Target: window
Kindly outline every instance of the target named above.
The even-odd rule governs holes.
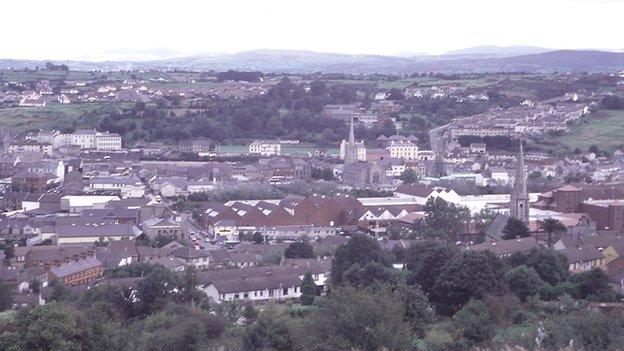
[[[244,293],[243,296],[244,299],[248,299],[249,297],[249,293]]]
[[[283,295],[288,295],[288,288],[283,288],[282,296]]]

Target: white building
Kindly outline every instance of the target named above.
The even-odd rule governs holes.
[[[386,149],[390,151],[390,157],[395,158],[413,160],[418,159],[418,155],[419,153],[418,149],[418,145],[410,141],[402,140],[396,140],[390,141]]]
[[[270,141],[256,140],[249,145],[249,154],[253,154],[257,155],[266,156],[281,155],[281,144],[277,141]]]

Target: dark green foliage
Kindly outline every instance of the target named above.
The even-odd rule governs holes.
[[[595,268],[589,271],[580,273],[573,275],[571,280],[576,286],[574,297],[582,299],[587,299],[603,301],[613,301],[616,299],[616,295],[609,283],[609,276],[601,269]]]
[[[614,95],[608,95],[603,98],[602,99],[600,104],[604,109],[613,110],[619,110],[624,109],[624,98],[620,96]]]
[[[456,313],[453,318],[458,327],[461,329],[462,336],[473,343],[481,343],[490,339],[494,336],[495,326],[485,305],[482,301],[476,300],[472,300]]]
[[[541,279],[552,285],[555,285],[568,279],[569,275],[567,257],[563,254],[554,250],[543,248],[532,249],[528,254],[526,265],[534,269],[539,275]]]
[[[254,243],[259,244],[264,242],[264,238],[262,234],[259,232],[254,232],[251,238]]]
[[[13,290],[10,285],[9,285],[4,281],[0,279],[0,311],[3,311],[11,307],[13,299],[13,298],[12,294]]]
[[[459,250],[455,246],[445,245],[432,241],[417,244],[412,246],[407,249],[406,258],[406,267],[409,272],[408,281],[411,284],[418,284],[430,298],[437,294],[436,281],[444,269],[446,264],[455,260],[460,254]]]
[[[457,241],[458,236],[466,232],[467,228],[467,224],[470,220],[470,212],[468,209],[446,201],[439,197],[434,198],[430,198],[426,203],[424,207],[424,211],[426,215],[426,227],[431,229],[431,233],[437,233],[436,236],[440,236],[439,239],[446,239],[453,242]]]
[[[124,266],[106,269],[103,274],[106,278],[119,278],[138,277],[142,277],[147,275],[153,271],[153,270],[162,268],[162,266],[141,262],[136,262]]]
[[[311,305],[314,301],[317,291],[317,290],[312,274],[306,273],[302,281],[301,286],[301,295],[300,300],[302,305]]]
[[[158,267],[150,272],[144,279],[140,280],[137,286],[137,291],[139,302],[137,308],[138,313],[141,315],[147,315],[161,308],[166,304],[168,300],[172,300],[178,293],[178,287],[180,284],[180,278],[172,272],[162,267]]]
[[[419,179],[419,178],[415,171],[411,169],[406,169],[401,175],[399,178],[401,180],[405,183],[411,184],[416,183]]]
[[[343,281],[354,286],[363,287],[373,284],[380,283],[384,284],[387,283],[394,283],[397,281],[397,277],[392,268],[389,268],[377,262],[368,262],[362,266],[358,262],[352,265],[344,272]]]
[[[515,218],[509,218],[508,222],[503,229],[503,234],[502,238],[505,240],[520,238],[528,237],[530,234],[528,227],[521,221]]]
[[[508,270],[505,274],[505,280],[511,292],[513,293],[521,299],[521,301],[525,301],[529,297],[537,294],[542,285],[547,284],[540,277],[534,269],[526,266],[525,264]]]
[[[343,280],[343,275],[349,268],[355,264],[364,265],[369,262],[375,262],[385,266],[389,265],[387,258],[378,243],[368,236],[361,234],[356,234],[344,245],[337,249],[332,264],[331,279],[334,284],[340,284]]]
[[[495,255],[488,251],[484,252],[479,252],[470,251],[463,252],[461,256],[445,265],[441,273],[437,278],[435,284],[437,293],[431,297],[433,301],[441,304],[450,311],[457,310],[471,299],[480,299],[489,294],[494,294],[502,292],[503,288],[503,277],[504,273],[502,263]]]
[[[300,349],[311,350],[411,350],[411,326],[405,319],[405,309],[398,292],[393,292],[389,287],[374,287],[366,289],[358,289],[351,287],[341,287],[333,290],[329,298],[321,305],[320,310],[316,312],[309,318],[309,322],[303,326],[303,345]]]
[[[145,319],[141,333],[138,339],[138,350],[151,351],[163,351],[174,350],[187,351],[200,350],[199,346],[205,333],[202,317],[203,312],[191,309],[185,306],[179,305],[171,305],[164,311],[151,315]]]
[[[304,259],[315,258],[314,250],[312,246],[306,241],[298,241],[290,244],[285,250],[284,254],[286,258],[295,259]]]
[[[566,315],[553,317],[544,324],[546,336],[542,344],[549,350],[560,350],[573,344],[575,350],[618,351],[624,349],[624,340],[622,337],[622,330],[624,327],[624,321],[621,316],[613,316],[601,313],[584,311],[577,311]]]
[[[273,307],[265,309],[260,315],[256,323],[248,328],[243,335],[243,345],[245,350],[272,350],[287,351],[296,349],[293,332],[287,317]]]

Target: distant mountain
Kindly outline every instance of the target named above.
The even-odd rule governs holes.
[[[504,47],[498,46],[477,46],[468,48],[446,52],[444,55],[467,56],[479,56],[502,57],[544,53],[552,50],[540,47],[526,46],[508,46]]]
[[[270,73],[309,73],[316,72],[358,74],[406,74],[426,72],[453,73],[475,73],[507,71],[542,72],[616,72],[624,70],[624,52],[558,50],[522,55],[495,57],[484,55],[462,55],[454,54],[434,56],[430,55],[407,57],[372,55],[356,55],[287,50],[268,50],[264,49],[228,54],[209,54],[144,61],[130,60],[96,62],[84,61],[53,61],[58,64],[67,64],[71,69],[86,70],[108,70],[148,68],[161,69],[177,68],[181,69],[226,71],[230,69],[241,70],[255,70]],[[26,68],[43,67],[46,61],[18,60],[0,60],[0,68]]]

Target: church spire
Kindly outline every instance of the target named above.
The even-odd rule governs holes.
[[[523,144],[523,140],[524,139],[520,138],[519,143],[519,151],[516,174],[516,187],[521,188],[519,189],[523,194],[527,194],[526,173],[524,159]]]
[[[355,144],[354,129],[354,123],[353,116],[351,116],[350,122],[349,139],[348,141],[350,145],[354,145]]]
[[[509,207],[510,216],[526,223],[529,221],[529,196],[527,188],[527,175],[524,161],[523,140],[524,139],[520,138],[519,152],[518,156],[515,181],[510,200],[510,209]]]

